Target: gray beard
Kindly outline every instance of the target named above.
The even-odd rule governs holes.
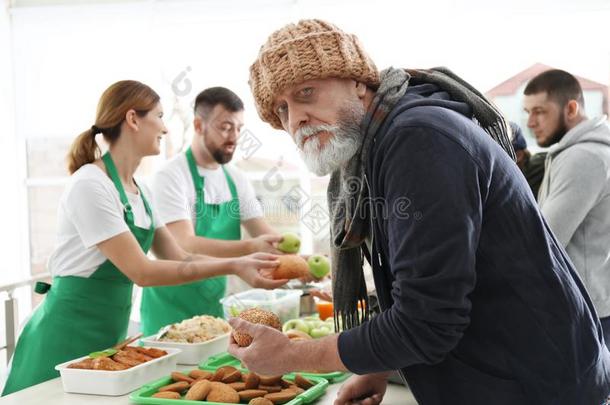
[[[344,165],[356,154],[362,145],[363,137],[361,133],[360,124],[365,114],[365,110],[361,103],[353,103],[340,111],[338,124],[334,125],[324,125],[301,127],[296,133],[296,139],[299,153],[309,170],[319,176],[324,176],[330,174]],[[325,145],[321,146],[320,138],[315,136],[309,140],[301,148],[302,140],[324,131],[330,134]]]

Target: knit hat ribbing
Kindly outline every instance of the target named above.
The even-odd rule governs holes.
[[[332,24],[319,20],[302,20],[295,24],[289,24],[271,34],[266,43],[261,47],[257,59],[250,68],[250,78],[249,82],[260,118],[276,129],[282,129],[281,122],[272,109],[273,99],[277,93],[290,86],[314,79],[333,78],[346,78],[356,80],[374,88],[379,85],[379,74],[375,65],[363,49],[357,37],[344,32]]]

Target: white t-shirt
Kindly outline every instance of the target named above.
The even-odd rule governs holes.
[[[117,190],[108,175],[94,164],[87,164],[78,169],[71,177],[61,197],[58,210],[58,232],[55,250],[48,261],[48,268],[53,276],[72,276],[89,277],[107,259],[95,245],[119,234],[130,231],[124,217],[123,207]],[[143,201],[139,194],[126,192],[134,214],[134,222],[137,227],[150,228],[150,219],[146,212]],[[152,194],[142,182],[138,183],[152,209],[155,228],[164,226],[152,204]]]
[[[195,190],[185,153],[181,153],[172,159],[160,170],[155,174],[152,185],[154,204],[163,221],[167,224],[181,220],[190,220],[194,225],[196,221],[194,206],[196,202]],[[260,203],[256,198],[255,190],[243,172],[233,167],[225,166],[235,185],[240,205],[240,219],[242,223],[248,219],[262,217],[263,211]],[[221,166],[216,169],[209,169],[198,167],[199,174],[204,178],[204,202],[208,204],[217,204],[229,202],[232,198],[230,189]]]

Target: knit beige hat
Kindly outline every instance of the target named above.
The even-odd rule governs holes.
[[[379,74],[375,65],[363,49],[357,37],[344,32],[332,24],[319,20],[302,20],[295,24],[289,24],[270,35],[267,41],[261,48],[257,58],[250,68],[250,78],[249,82],[260,118],[276,129],[283,129],[280,120],[272,110],[273,98],[277,93],[290,86],[309,80],[333,77],[353,79],[375,88],[379,85]]]

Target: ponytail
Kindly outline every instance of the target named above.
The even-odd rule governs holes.
[[[72,174],[85,164],[92,163],[101,155],[101,151],[95,139],[96,129],[92,128],[85,131],[78,136],[72,144],[67,157],[68,169],[69,173]]]
[[[115,83],[105,90],[99,101],[96,115],[93,126],[79,135],[72,144],[67,157],[68,170],[71,175],[81,167],[86,164],[92,163],[101,156],[101,150],[96,141],[96,134],[102,133],[105,141],[112,145],[120,136],[122,124],[128,111],[132,109],[142,117],[159,102],[159,95],[148,86],[137,81],[125,80]]]

